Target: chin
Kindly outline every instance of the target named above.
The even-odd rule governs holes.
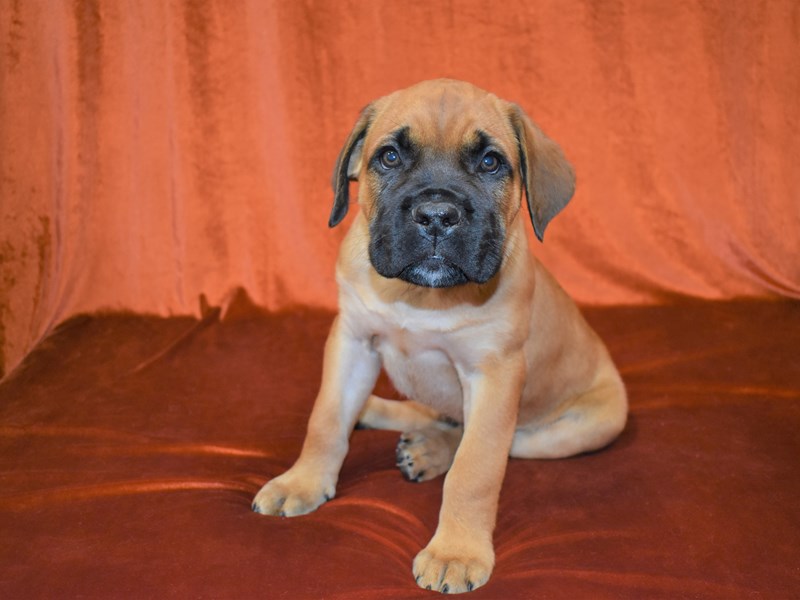
[[[399,278],[415,285],[432,288],[447,288],[465,284],[471,281],[460,268],[439,257],[430,257],[407,267],[400,273]]]

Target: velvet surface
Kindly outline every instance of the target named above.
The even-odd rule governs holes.
[[[238,297],[222,320],[210,309],[203,320],[110,314],[72,318],[41,344],[0,387],[0,598],[431,598],[431,593],[415,588],[410,563],[435,530],[443,479],[420,484],[406,483],[394,465],[395,432],[355,431],[335,498],[311,515],[288,520],[252,514],[249,501],[262,484],[291,465],[299,451],[319,377],[323,342],[332,317],[326,311],[267,315]],[[800,458],[800,370],[796,359],[800,335],[800,303],[713,303],[674,306],[589,309],[585,314],[608,344],[627,383],[631,402],[631,421],[619,440],[604,451],[562,461],[510,461],[503,489],[495,538],[497,565],[491,581],[470,598],[636,599],[791,598],[800,590]]]
[[[9,372],[44,333],[72,314],[106,307],[162,314],[194,314],[200,293],[218,302],[235,286],[244,286],[259,304],[274,310],[301,305],[334,309],[333,260],[344,229],[325,228],[332,199],[329,183],[335,157],[360,109],[374,98],[423,79],[445,76],[469,80],[523,106],[563,148],[577,170],[578,186],[574,202],[552,225],[537,253],[578,301],[596,304],[657,303],[676,294],[709,298],[800,296],[800,169],[800,4],[793,0],[656,1],[538,0],[427,2],[220,0],[127,2],[116,0],[0,0],[0,371]]]

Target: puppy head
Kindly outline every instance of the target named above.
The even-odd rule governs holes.
[[[574,174],[557,144],[545,136],[520,108],[467,83],[449,80],[426,81],[373,102],[363,110],[339,156],[333,178],[335,201],[328,225],[336,226],[348,211],[350,179],[360,181],[359,201],[370,226],[369,260],[380,275],[427,287],[449,287],[470,282],[485,283],[500,270],[507,229],[518,213],[523,188],[536,236],[541,240],[548,222],[570,201],[574,188]]]

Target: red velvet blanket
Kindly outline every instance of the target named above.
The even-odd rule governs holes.
[[[34,352],[0,390],[0,598],[430,598],[412,581],[411,560],[430,538],[437,522],[442,479],[416,485],[405,481],[393,463],[397,433],[356,430],[335,498],[311,515],[287,520],[252,514],[249,501],[263,483],[289,467],[298,454],[319,379],[322,347],[331,314],[314,312],[274,317],[235,304],[226,320],[167,319],[115,314],[72,318]],[[471,595],[475,598],[634,599],[792,598],[800,588],[800,522],[796,516],[800,494],[800,374],[796,354],[800,338],[800,306],[796,303],[705,303],[670,307],[593,309],[586,314],[610,346],[628,386],[631,404],[630,424],[617,442],[602,452],[557,462],[511,460],[505,479],[495,536],[497,563],[491,582]]]

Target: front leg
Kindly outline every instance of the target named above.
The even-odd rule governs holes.
[[[254,511],[265,515],[294,516],[309,513],[334,496],[338,475],[348,449],[348,441],[358,415],[374,386],[380,370],[380,358],[373,348],[369,339],[356,336],[341,317],[336,317],[325,347],[322,383],[310,417],[307,434],[299,458],[289,470],[268,482],[255,496],[252,506]]]
[[[462,377],[465,399],[465,425],[464,434],[444,484],[443,500],[437,530],[427,547],[420,552],[414,560],[413,570],[418,586],[446,593],[468,592],[487,582],[494,565],[492,535],[495,524],[498,500],[516,424],[519,401],[524,381],[524,357],[520,356],[503,356],[484,365],[475,373],[465,373]]]

